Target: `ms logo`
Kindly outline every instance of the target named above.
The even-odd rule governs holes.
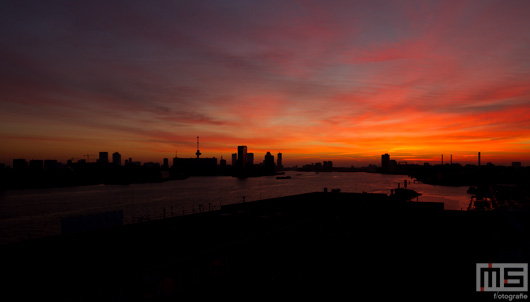
[[[476,291],[485,292],[523,292],[528,291],[528,263],[476,263]]]

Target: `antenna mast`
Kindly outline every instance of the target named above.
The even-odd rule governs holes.
[[[201,154],[201,152],[199,150],[199,136],[197,136],[197,150],[196,154],[197,158],[199,158]]]

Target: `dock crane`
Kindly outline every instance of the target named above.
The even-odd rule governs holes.
[[[92,156],[97,156],[93,154],[90,154],[86,153],[88,154],[84,154],[81,156],[86,157],[87,164],[89,161],[89,157]]]

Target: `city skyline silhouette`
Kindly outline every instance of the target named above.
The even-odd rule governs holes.
[[[282,149],[294,164],[305,164],[304,159],[331,160],[342,166],[374,164],[380,154],[391,153],[402,161],[434,161],[442,154],[452,154],[461,162],[471,162],[477,151],[487,154],[490,163],[507,165],[517,160],[529,165],[530,65],[526,55],[530,50],[526,37],[528,3],[521,1],[511,3],[474,1],[464,4],[457,2],[396,3],[383,1],[377,4],[356,1],[338,4],[285,2],[257,3],[240,6],[240,2],[186,4],[176,3],[117,3],[87,2],[64,5],[54,2],[43,6],[7,4],[1,14],[2,47],[4,56],[0,94],[1,162],[7,165],[13,158],[56,159],[63,161],[93,152],[119,150],[143,162],[171,158],[177,148],[184,158],[195,153],[194,136],[200,136],[209,157],[229,156],[233,145],[252,145],[258,153]]]
[[[292,0],[52,1],[3,1],[0,16],[0,300],[44,301],[156,301],[197,300],[213,294],[219,299],[240,295],[250,301],[266,294],[303,300],[323,294],[326,300],[369,297],[385,301],[443,300],[490,301],[508,297],[502,290],[513,290],[523,296],[528,295],[528,264],[530,260],[530,0],[433,0],[307,1]]]
[[[115,161],[114,156],[118,156],[121,164],[122,155],[125,162],[132,161],[132,158],[118,151],[113,152],[105,151],[91,152],[73,157],[68,157],[62,160],[52,156],[44,158],[39,156],[27,158],[21,156],[17,156],[0,163],[4,166],[12,166],[13,160],[18,159],[30,160],[48,162],[56,161],[58,164],[79,162],[94,163],[100,162],[102,154],[106,154],[103,162],[111,162]],[[202,154],[199,150],[198,135],[197,138],[197,149],[192,155],[188,145],[180,144],[187,151],[179,153],[176,147],[173,156],[154,158],[149,156],[149,160],[143,161],[135,157],[135,163],[139,164],[143,163],[159,165],[167,165],[166,161],[172,158],[193,158],[193,155],[198,159]],[[398,151],[397,155],[393,153],[393,159],[398,163],[425,164],[444,164],[444,154],[438,154],[436,158],[434,155],[421,159],[402,155]],[[473,155],[468,152],[465,154],[446,154],[446,163],[453,164],[453,156],[455,156],[454,163],[463,165],[476,164],[480,165],[481,152],[479,150],[477,158],[477,151]],[[379,155],[363,161],[350,159],[338,158],[339,167],[353,167],[355,163],[358,166],[364,167],[372,165],[383,164],[379,162]],[[334,158],[333,155],[312,156],[308,154],[302,159],[289,157],[290,164],[293,167],[309,164],[312,160],[324,162],[328,159]],[[487,163],[508,166],[516,164],[522,166],[526,166],[526,162],[521,161],[519,157],[510,157],[511,161],[503,160],[499,160],[494,155],[486,154],[486,161],[482,160],[483,164]],[[207,149],[203,149],[210,157],[222,159],[224,155],[225,160],[235,153],[223,153],[219,156],[215,156],[214,152]],[[256,150],[266,150],[268,151],[256,152],[260,156],[265,156],[269,153],[271,149],[258,146],[251,146]],[[109,153],[112,157],[109,161]]]

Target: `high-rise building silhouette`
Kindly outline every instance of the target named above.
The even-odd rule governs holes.
[[[267,174],[271,174],[274,173],[275,168],[274,157],[270,152],[267,152],[265,156],[263,164],[264,164],[265,171]]]
[[[389,169],[388,169],[390,173],[395,171],[395,168],[396,170],[398,164],[396,160],[390,160],[389,163]]]
[[[383,172],[389,172],[390,168],[390,158],[389,154],[386,153],[381,156],[381,168]]]
[[[278,169],[282,169],[283,167],[282,158],[282,154],[280,151],[277,155],[277,167]]]
[[[112,154],[112,161],[113,165],[120,166],[121,166],[121,154],[117,152],[116,152]]]
[[[254,153],[247,153],[247,168],[249,168],[253,166],[254,164]]]
[[[238,175],[239,176],[246,177],[247,175],[247,146],[238,146],[237,171]]]
[[[237,164],[237,153],[233,153],[232,156],[232,166],[234,166],[234,168]]]

